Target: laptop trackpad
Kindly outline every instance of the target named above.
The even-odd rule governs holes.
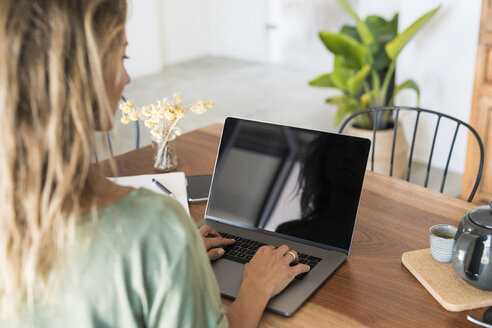
[[[211,263],[218,282],[220,291],[222,295],[235,298],[237,296],[242,280],[243,264],[224,259],[219,259]]]

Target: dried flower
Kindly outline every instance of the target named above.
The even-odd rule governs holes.
[[[131,112],[135,109],[135,107],[131,101],[128,101],[120,105],[120,108],[123,113],[127,113],[127,114]]]
[[[154,124],[155,123],[150,120],[145,120],[144,123],[147,128],[152,128]]]
[[[128,124],[130,122],[130,118],[127,116],[122,116],[121,118],[121,122],[124,124]]]
[[[122,113],[121,122],[126,125],[131,121],[143,120],[146,127],[149,128],[154,140],[168,142],[172,136],[181,134],[180,130],[176,125],[186,114],[190,110],[195,113],[199,114],[204,113],[210,108],[214,107],[213,103],[206,101],[199,100],[186,107],[182,105],[182,97],[179,92],[175,92],[171,99],[165,98],[155,104],[152,104],[139,108],[130,101],[120,104],[120,109]]]
[[[179,104],[182,100],[182,96],[177,92],[176,91],[173,95],[173,97]]]

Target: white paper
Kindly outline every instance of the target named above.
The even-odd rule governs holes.
[[[119,185],[137,188],[145,188],[157,193],[170,197],[153,183],[151,179],[155,179],[171,191],[175,196],[177,201],[179,201],[189,215],[189,210],[187,198],[186,181],[184,172],[171,172],[173,173],[151,174],[132,176],[109,178],[108,179]]]

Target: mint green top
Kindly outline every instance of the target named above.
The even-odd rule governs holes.
[[[104,209],[102,217],[97,225],[91,224],[89,216],[84,216],[77,229],[76,244],[69,257],[57,304],[48,308],[36,307],[32,320],[26,320],[20,327],[204,327],[228,327],[227,319],[222,307],[218,286],[197,227],[178,202],[168,197],[159,195],[145,189],[136,189],[128,195]]]

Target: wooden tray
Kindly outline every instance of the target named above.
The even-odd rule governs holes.
[[[441,263],[433,259],[429,248],[407,252],[402,255],[402,263],[444,308],[447,310],[455,312],[473,309],[492,305],[492,292],[483,291],[468,284],[457,275],[454,271],[451,263]]]

